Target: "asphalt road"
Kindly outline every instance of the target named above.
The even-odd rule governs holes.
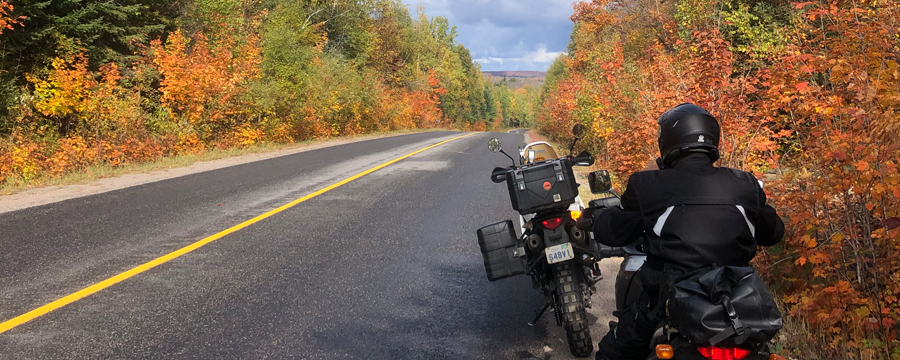
[[[510,163],[506,157],[487,151],[487,138],[498,135],[513,153],[524,137],[520,134],[477,134],[436,147],[376,171],[224,237],[205,246],[0,334],[0,359],[251,358],[356,359],[569,359],[563,332],[547,314],[534,328],[525,324],[542,301],[526,277],[487,282],[474,232],[479,226],[514,217],[504,186],[489,182],[490,169]],[[461,133],[435,132],[365,141],[211,171],[0,215],[0,323],[333,184],[355,174]],[[596,342],[606,330],[605,321],[596,321],[609,311],[612,273],[607,274],[610,280],[599,285],[590,317]]]

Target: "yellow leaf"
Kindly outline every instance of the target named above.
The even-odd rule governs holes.
[[[839,242],[843,240],[844,238],[843,234],[841,233],[834,233],[836,234],[832,235],[831,240],[833,242]]]
[[[805,235],[802,240],[804,241],[807,247],[812,248],[816,247],[817,246],[817,242],[815,238],[810,237],[809,235]]]

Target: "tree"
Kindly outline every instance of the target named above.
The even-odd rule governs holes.
[[[484,89],[484,93],[482,105],[482,116],[487,120],[492,120],[498,116],[498,112],[496,107],[494,98],[492,85],[488,84],[485,84]]]
[[[0,33],[0,90],[0,133],[9,132],[10,126],[7,109],[15,104],[19,87],[26,85],[24,74],[36,74],[47,68],[57,55],[72,56],[83,51],[91,61],[90,67],[97,70],[102,64],[112,61],[125,61],[135,59],[135,43],[146,43],[153,38],[163,36],[167,31],[174,30],[175,19],[181,12],[183,1],[153,0],[54,0],[19,2],[11,13],[12,17],[20,19],[21,29]]]
[[[598,156],[599,165],[614,171],[621,182],[656,155],[655,118],[665,110],[687,100],[702,106],[718,118],[722,129],[720,165],[747,170],[767,179],[766,191],[788,223],[785,244],[760,252],[755,265],[784,301],[788,322],[800,324],[806,332],[786,333],[777,343],[793,358],[838,359],[892,359],[900,356],[900,302],[897,298],[900,284],[896,259],[900,256],[900,163],[900,130],[896,118],[900,102],[897,85],[900,51],[896,45],[898,10],[897,1],[814,1],[790,4],[776,1],[710,1],[704,0],[619,2],[600,0],[575,3],[569,55],[552,64],[542,96],[539,128],[551,137],[566,139],[573,123],[586,124],[591,130],[583,142]]]

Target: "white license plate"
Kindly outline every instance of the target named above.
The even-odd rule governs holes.
[[[545,249],[545,254],[547,258],[548,263],[552,264],[565,261],[570,260],[574,258],[574,253],[572,245],[568,243],[558,245],[554,246]]]

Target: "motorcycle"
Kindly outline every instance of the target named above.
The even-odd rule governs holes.
[[[681,360],[786,360],[782,356],[770,352],[767,341],[780,329],[781,318],[772,319],[772,312],[747,310],[746,306],[740,308],[745,316],[750,313],[750,319],[745,319],[746,324],[769,328],[769,334],[760,336],[751,336],[751,332],[759,329],[741,325],[737,312],[729,300],[720,305],[719,299],[704,299],[709,301],[702,309],[684,317],[670,316],[670,312],[678,301],[670,301],[666,303],[666,318],[658,327],[650,346],[652,350],[648,360],[676,359]],[[642,247],[643,237],[622,248],[606,248],[599,244],[601,257],[619,257],[623,258],[615,283],[616,310],[621,311],[634,303],[643,291],[638,273],[648,257]],[[611,187],[611,180],[608,171],[600,170],[589,174],[588,181],[592,194],[609,194],[610,196],[591,201],[576,226],[588,232],[593,239],[591,221],[594,212],[609,208],[621,206],[620,197]],[[760,288],[762,282],[733,291],[733,296],[741,297],[735,293],[744,293],[745,302],[761,302],[768,291]],[[697,338],[695,327],[712,327],[711,331],[726,335],[711,341],[704,338]],[[696,319],[708,317],[709,313],[721,314],[723,318],[705,322]],[[747,274],[741,274],[739,282],[751,277]],[[690,284],[691,280],[682,280],[686,282],[676,284],[676,288],[682,284]],[[729,332],[728,326],[733,326],[734,333]],[[675,297],[684,296],[676,291]],[[684,321],[686,317],[693,320]],[[743,299],[735,299],[736,303]],[[772,325],[777,323],[773,331]],[[679,332],[679,328],[686,331]]]
[[[600,280],[599,261],[605,258],[623,258],[615,283],[616,308],[620,311],[632,305],[643,291],[638,274],[647,257],[642,248],[642,237],[626,247],[615,248],[604,246],[594,241],[589,219],[596,210],[620,206],[620,196],[612,189],[610,174],[604,170],[589,173],[588,182],[592,193],[610,195],[590,202],[582,211],[570,209],[576,202],[578,184],[574,181],[573,166],[591,166],[594,160],[587,151],[577,155],[555,158],[555,153],[546,152],[553,157],[540,158],[538,151],[543,144],[533,143],[520,150],[521,165],[503,151],[499,139],[493,137],[488,143],[490,151],[503,153],[513,161],[513,166],[495,168],[490,177],[494,183],[506,182],[513,208],[520,213],[522,236],[516,236],[511,219],[481,228],[477,232],[488,280],[493,281],[524,274],[530,276],[534,287],[545,296],[545,303],[528,324],[533,326],[548,308],[552,308],[557,324],[564,327],[570,351],[574,356],[587,357],[593,350],[593,342],[587,322],[585,309],[590,308],[595,283]],[[666,303],[666,320],[660,324],[653,338],[649,360],[668,359],[691,360],[785,360],[780,355],[770,353],[767,342],[781,326],[780,314],[776,321],[762,315],[766,311],[747,311],[747,299],[760,299],[760,295],[771,296],[761,283],[740,289],[744,297],[736,298],[735,307],[742,306],[738,311],[720,303],[720,299],[700,299],[705,308],[684,310],[685,317],[669,316],[670,302]],[[698,339],[697,334],[706,331],[728,335],[719,341],[709,341],[705,338]],[[759,325],[769,332],[741,325],[737,312],[747,317],[747,325]],[[586,130],[577,124],[573,131],[575,138],[571,149]],[[754,277],[743,274],[731,279],[736,285]],[[708,319],[710,313],[718,315]],[[735,330],[730,336],[728,330]]]
[[[540,290],[546,300],[529,323],[532,327],[548,309],[552,308],[557,324],[565,329],[569,351],[577,357],[588,357],[594,349],[585,309],[591,308],[591,297],[594,285],[600,278],[596,265],[598,259],[585,232],[575,227],[581,206],[573,170],[573,166],[591,166],[594,158],[586,152],[571,156],[575,144],[586,132],[584,125],[577,125],[573,130],[575,137],[569,156],[557,157],[551,146],[545,143],[533,143],[520,151],[521,166],[502,149],[499,138],[491,138],[488,145],[491,151],[503,153],[513,162],[512,166],[494,168],[490,179],[495,183],[506,183],[513,208],[519,212],[522,235],[518,237],[510,219],[480,228],[477,232],[488,280],[495,281],[518,275],[531,276],[533,287]]]

